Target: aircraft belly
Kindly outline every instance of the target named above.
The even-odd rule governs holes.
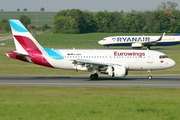
[[[173,45],[180,44],[179,40],[178,42],[158,42],[153,46],[162,46]]]
[[[139,63],[137,61],[128,63],[129,64],[129,68],[130,70],[133,69],[131,70],[138,69],[139,69]]]
[[[129,65],[129,67],[130,65],[129,70],[155,70],[159,68],[160,67],[159,64],[153,63],[147,63],[147,61],[141,60],[142,61],[137,60],[134,62],[130,62]]]

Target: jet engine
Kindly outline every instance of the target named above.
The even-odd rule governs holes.
[[[105,71],[107,72],[109,76],[116,77],[125,77],[128,73],[128,71],[125,66],[120,66],[117,65],[113,66],[108,66],[108,69]]]
[[[142,48],[144,46],[140,43],[132,43],[132,48]]]

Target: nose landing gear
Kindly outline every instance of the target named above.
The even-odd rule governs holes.
[[[149,73],[148,79],[151,80],[152,78],[150,71],[149,69],[148,71],[148,75]]]

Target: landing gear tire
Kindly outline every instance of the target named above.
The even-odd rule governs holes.
[[[95,75],[96,79],[98,79],[98,74],[97,73],[93,74]]]
[[[152,79],[151,72],[152,71],[148,70],[148,75],[149,73],[148,79],[151,80]]]
[[[152,78],[152,76],[148,76],[148,79],[151,80]]]
[[[95,74],[91,74],[90,79],[92,80],[96,80],[98,78],[98,74],[96,72]]]

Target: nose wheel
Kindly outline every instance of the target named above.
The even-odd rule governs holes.
[[[148,71],[148,75],[149,73],[148,79],[151,80],[152,78],[150,71],[149,69]]]
[[[148,76],[148,79],[151,80],[152,78],[152,76]]]

